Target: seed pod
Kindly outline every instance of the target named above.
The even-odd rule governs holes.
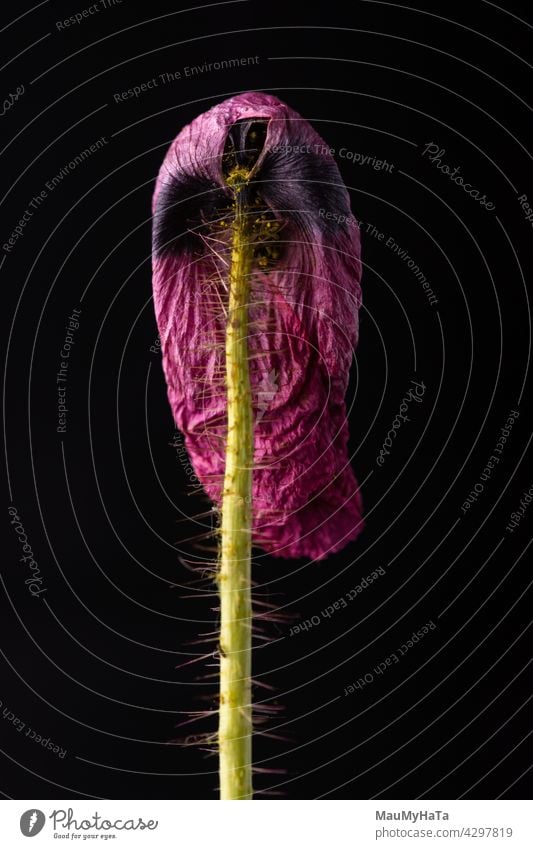
[[[362,529],[361,499],[347,453],[348,432],[344,399],[353,352],[357,343],[361,272],[359,228],[350,211],[349,197],[328,147],[314,129],[295,112],[272,95],[253,92],[230,98],[197,118],[181,131],[168,150],[157,180],[153,202],[153,290],[169,399],[177,426],[182,430],[194,469],[210,498],[219,506],[224,468],[225,423],[224,342],[227,317],[227,277],[233,220],[231,181],[240,170],[253,174],[242,195],[254,247],[251,277],[249,354],[254,405],[253,537],[255,543],[275,556],[323,558],[357,537]]]

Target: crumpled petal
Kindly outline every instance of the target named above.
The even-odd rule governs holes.
[[[169,399],[176,424],[183,433],[194,469],[210,498],[219,506],[224,468],[224,423],[225,417],[224,352],[227,246],[212,223],[224,216],[231,199],[222,174],[222,155],[229,130],[235,122],[248,118],[269,120],[266,140],[258,161],[255,178],[261,198],[281,225],[281,257],[269,270],[254,269],[251,293],[249,346],[255,417],[255,461],[253,477],[253,540],[263,549],[276,556],[321,559],[355,539],[363,528],[360,492],[347,455],[348,430],[344,400],[353,353],[358,337],[358,312],[361,302],[360,231],[351,213],[348,193],[326,144],[307,122],[274,96],[251,91],[220,103],[185,127],[170,146],[159,173],[154,194],[153,292]]]

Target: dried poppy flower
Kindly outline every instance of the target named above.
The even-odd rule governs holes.
[[[349,197],[328,147],[308,123],[274,96],[253,92],[235,96],[196,118],[171,144],[160,171],[154,195],[153,288],[169,399],[177,426],[183,432],[194,469],[210,498],[220,506],[225,462],[226,408],[224,344],[228,311],[228,272],[231,256],[231,175],[243,169],[251,175],[241,196],[254,244],[250,288],[248,352],[254,404],[253,541],[274,556],[323,558],[357,537],[362,528],[360,493],[347,454],[348,433],[344,398],[354,348],[357,342],[361,268],[359,230],[350,210]]]

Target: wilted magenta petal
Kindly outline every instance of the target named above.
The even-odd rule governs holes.
[[[230,127],[245,118],[269,120],[266,141],[258,162],[256,184],[262,200],[283,224],[281,235],[282,257],[268,270],[255,270],[252,283],[249,344],[255,412],[255,465],[253,479],[254,542],[270,553],[285,557],[323,558],[357,537],[362,529],[361,498],[347,454],[348,432],[344,399],[353,352],[357,343],[361,269],[359,230],[350,211],[349,198],[336,165],[319,135],[295,112],[272,95],[249,93],[231,98],[198,117],[180,132],[168,151],[160,171],[154,195],[153,288],[169,399],[177,426],[183,432],[194,469],[211,499],[220,505],[224,458],[224,424],[225,420],[224,355],[227,249],[212,223],[223,215],[230,198],[222,176],[222,156]]]

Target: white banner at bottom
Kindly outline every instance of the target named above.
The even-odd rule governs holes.
[[[347,849],[366,849],[370,847],[405,847],[411,849],[488,846],[503,849],[533,849],[533,827],[530,802],[526,801],[420,801],[392,800],[387,801],[347,800],[296,801],[282,800],[248,803],[209,801],[138,800],[10,801],[0,802],[0,823],[1,845],[9,848],[28,845],[29,840],[35,838],[34,848],[72,844],[116,847],[120,849],[143,847],[202,849]]]

